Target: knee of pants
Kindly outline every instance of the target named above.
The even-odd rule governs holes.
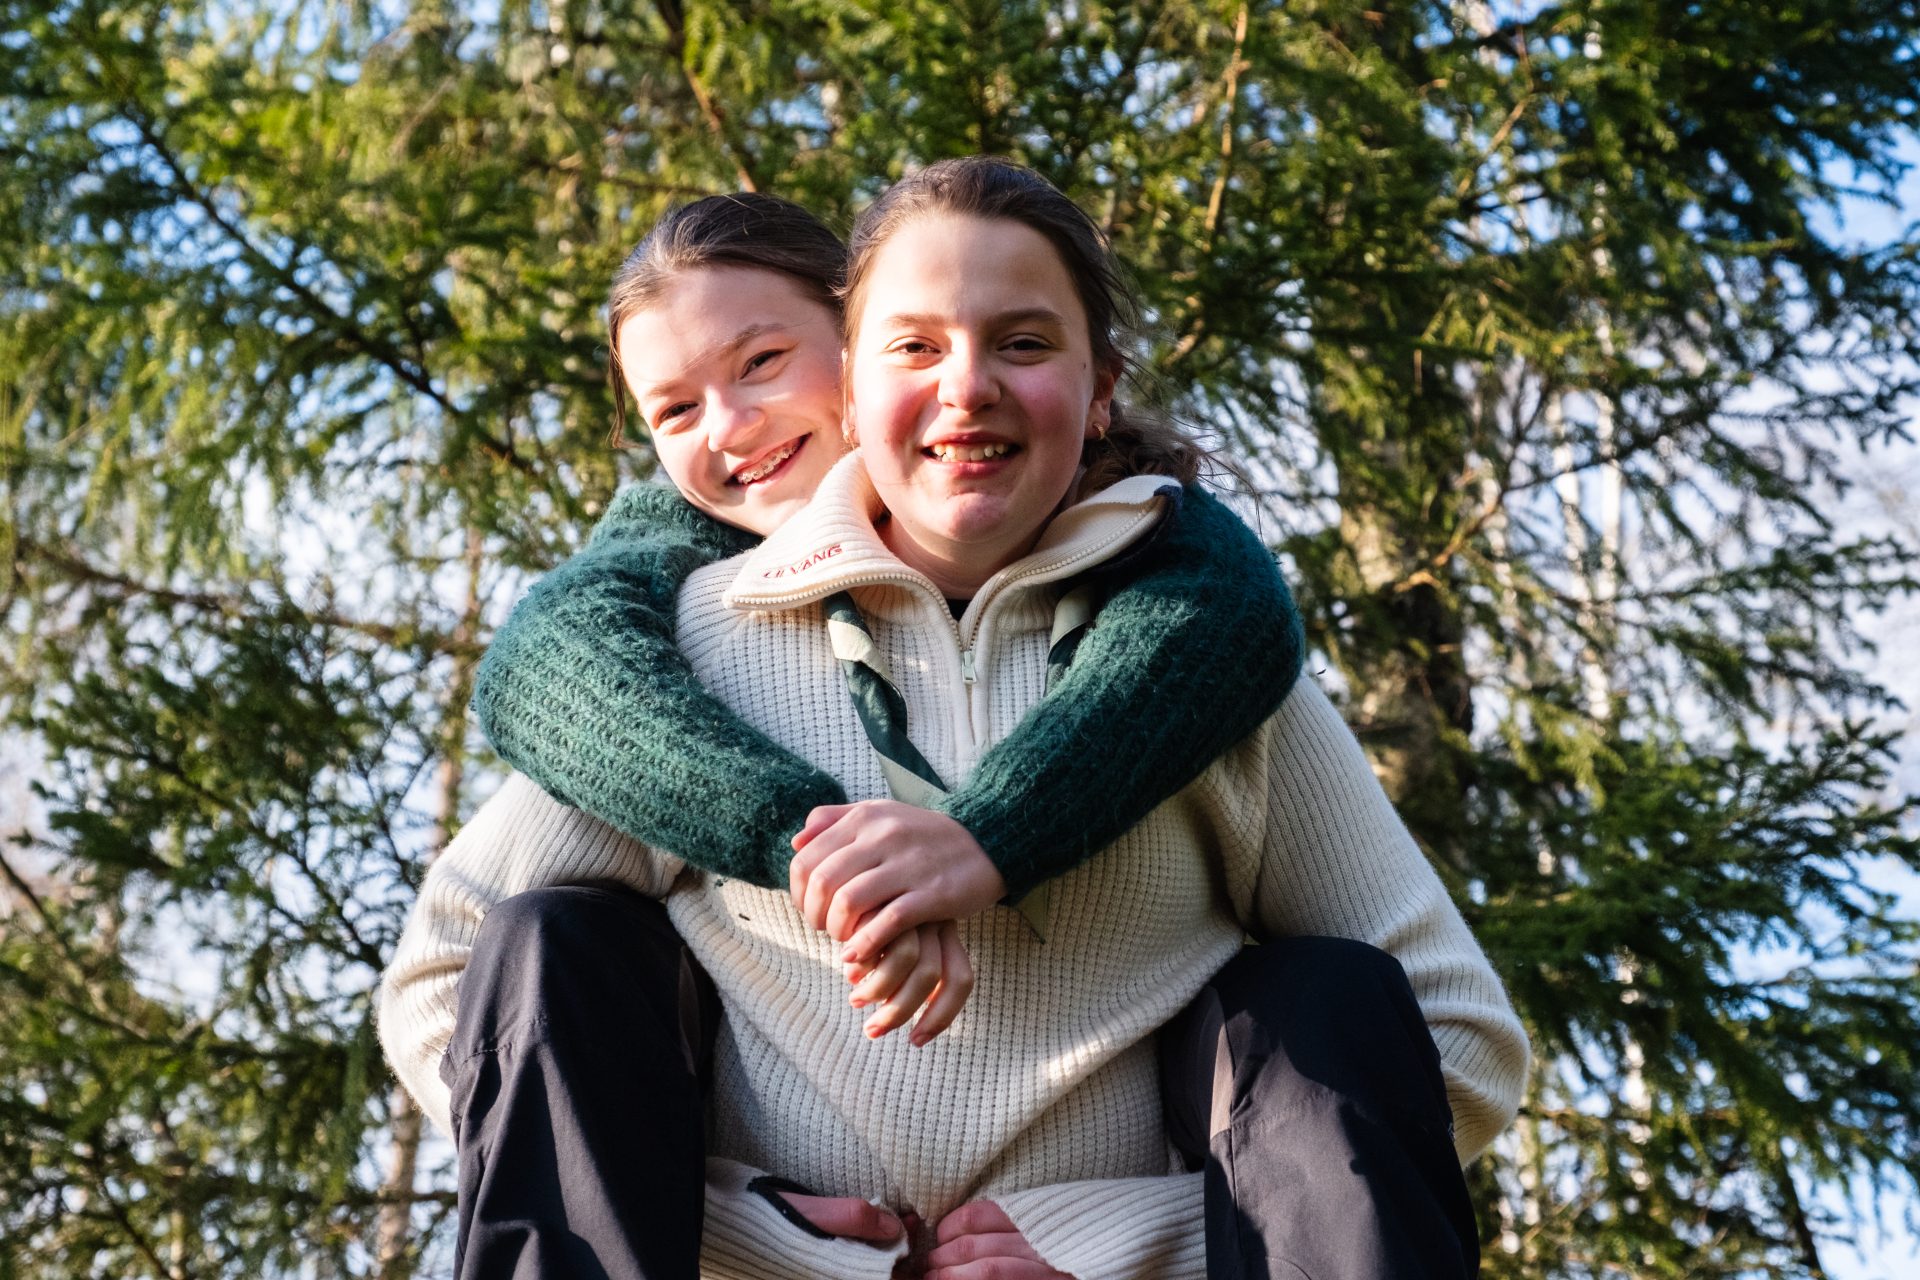
[[[604,972],[618,955],[636,948],[665,946],[677,954],[679,939],[661,904],[618,885],[587,884],[537,888],[509,897],[492,908],[483,919],[468,963],[467,976],[503,969],[548,972],[576,965],[589,965]]]
[[[1344,938],[1302,937],[1282,939],[1244,949],[1214,980],[1226,1037],[1236,1056],[1254,1060],[1284,1059],[1290,1072],[1347,1097],[1399,1110],[1410,1110],[1426,1123],[1447,1127],[1451,1120],[1438,1053],[1403,967],[1391,954],[1367,944]]]
[[[504,1039],[523,1040],[529,1035],[611,1035],[614,1028],[672,1028],[688,1035],[693,1046],[706,1042],[711,990],[660,904],[619,886],[581,885],[532,890],[500,902],[485,916],[459,984],[455,1045],[469,1052]]]
[[[1358,1011],[1418,1016],[1418,1006],[1402,965],[1393,955],[1369,944],[1346,938],[1313,936],[1283,938],[1245,948],[1209,982],[1219,994],[1224,1012],[1230,1018],[1237,1009],[1297,1018],[1320,1016],[1350,1021]]]

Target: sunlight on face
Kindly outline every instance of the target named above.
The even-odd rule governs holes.
[[[892,518],[881,531],[896,556],[927,575],[949,595],[970,596],[988,577],[1030,549],[1067,494],[1078,469],[1084,441],[1106,429],[1115,378],[1094,367],[1085,312],[1061,257],[1043,234],[1012,220],[933,214],[910,222],[884,243],[871,267],[849,349],[848,409],[868,472]]]
[[[667,474],[688,502],[722,520],[761,535],[769,534],[809,501],[824,474],[846,450],[841,434],[842,404],[837,316],[792,279],[778,272],[744,267],[708,267],[681,273],[655,302],[621,322],[617,347],[624,376]]]

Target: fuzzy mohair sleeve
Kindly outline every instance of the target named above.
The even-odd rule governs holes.
[[[750,547],[752,536],[707,517],[662,485],[635,485],[623,490],[583,551],[542,578],[499,629],[476,674],[473,709],[499,755],[555,798],[709,872],[766,887],[785,886],[793,836],[813,807],[846,802],[837,781],[754,730],[699,682],[675,642],[676,596],[689,573]]]
[[[541,580],[499,631],[477,674],[474,707],[498,754],[554,796],[706,871],[772,889],[786,886],[792,837],[815,806],[845,802],[835,781],[752,729],[702,687],[673,642],[674,596],[689,572],[737,547],[745,535],[714,522],[659,486],[635,486],[622,494],[586,549]],[[1016,897],[1083,863],[1195,778],[1221,752],[1256,729],[1286,695],[1301,668],[1300,617],[1267,549],[1216,497],[1191,488],[1161,534],[1101,584],[1108,597],[1066,677],[941,806],[972,833]]]

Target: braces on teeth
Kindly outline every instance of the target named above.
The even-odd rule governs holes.
[[[738,473],[733,479],[741,483],[750,483],[763,478],[792,456],[799,446],[799,440],[779,450],[749,470]]]

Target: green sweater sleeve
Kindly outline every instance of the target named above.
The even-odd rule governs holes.
[[[557,798],[710,872],[773,888],[785,886],[791,838],[814,806],[845,801],[837,782],[755,731],[703,689],[673,642],[675,595],[692,569],[745,549],[751,537],[710,520],[659,486],[633,486],[621,494],[584,551],[542,579],[499,630],[477,674],[474,706],[499,755]],[[1302,650],[1299,616],[1266,548],[1222,503],[1191,489],[1158,538],[1126,563],[1065,678],[942,806],[976,836],[1016,897],[1072,868],[1122,834],[1272,714],[1298,674]]]
[[[1300,616],[1269,550],[1222,502],[1200,488],[1190,488],[1155,541],[1114,568],[1117,578],[1065,677],[983,760],[941,807],[971,831],[1007,882],[1012,900],[1078,865],[1130,829],[1277,710],[1299,674],[1305,648]]]
[[[830,776],[773,743],[704,689],[674,640],[677,592],[690,572],[752,546],[752,536],[708,518],[661,485],[633,485],[621,492],[583,550],[541,579],[497,632],[476,673],[473,707],[483,729],[501,757],[556,798],[713,874],[785,888],[793,836],[814,806],[846,802],[844,792]]]

